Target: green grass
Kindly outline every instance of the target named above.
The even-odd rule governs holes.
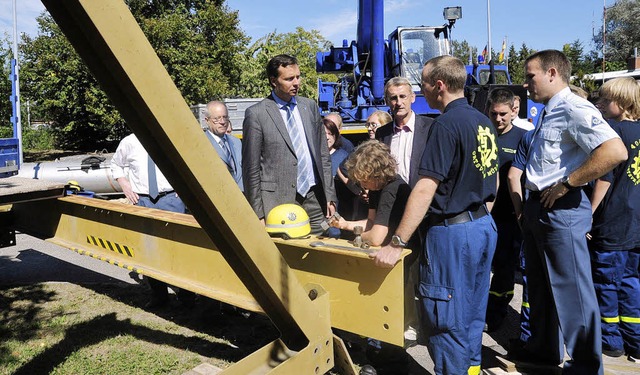
[[[0,288],[0,374],[181,374],[204,362],[223,368],[244,357],[279,336],[267,318],[254,314],[248,319],[228,312],[222,313],[209,302],[200,300],[193,309],[184,309],[173,302],[172,307],[152,313],[140,308],[149,297],[146,287],[126,284],[81,286],[67,283],[45,283],[31,285]]]

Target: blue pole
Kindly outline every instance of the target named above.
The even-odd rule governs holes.
[[[383,0],[374,0],[372,8],[372,43],[371,48],[372,70],[372,93],[375,101],[381,101],[384,97],[384,62],[384,5]]]

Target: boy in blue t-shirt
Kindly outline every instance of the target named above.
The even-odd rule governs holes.
[[[499,186],[496,198],[491,213],[497,227],[498,234],[496,248],[492,262],[493,274],[491,281],[487,309],[485,330],[489,332],[497,330],[502,324],[507,314],[509,303],[514,295],[515,271],[522,242],[522,237],[519,230],[508,188],[507,175],[515,155],[519,143],[526,130],[513,126],[512,119],[517,117],[514,104],[514,94],[508,89],[499,88],[492,90],[489,94],[486,112],[497,132],[498,157],[499,163]]]
[[[614,357],[618,357],[626,353],[630,361],[640,362],[640,285],[639,276],[640,252],[640,163],[640,85],[631,77],[615,79],[605,82],[600,90],[600,98],[597,106],[605,119],[612,120],[611,125],[626,145],[629,157],[626,162],[620,164],[609,173],[596,181],[591,199],[594,212],[589,244],[592,266],[592,274],[600,309],[602,333],[602,354]]]

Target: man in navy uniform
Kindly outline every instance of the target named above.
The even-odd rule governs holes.
[[[434,362],[436,374],[480,374],[482,338],[489,287],[491,261],[497,240],[495,224],[485,204],[494,200],[497,188],[498,158],[497,135],[489,119],[468,104],[464,96],[466,73],[464,64],[453,56],[440,56],[427,61],[422,72],[422,91],[429,105],[443,113],[432,124],[419,171],[420,179],[413,189],[403,216],[390,245],[385,246],[373,255],[376,264],[382,267],[393,267],[412,234],[424,220],[426,227],[425,247],[420,260],[420,281],[418,290],[422,311],[421,327],[427,339],[427,347]]]

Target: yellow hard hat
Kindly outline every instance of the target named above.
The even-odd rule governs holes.
[[[77,192],[81,191],[82,189],[78,182],[74,180],[70,180],[67,182],[68,188],[68,189],[73,190]]]
[[[308,214],[306,212],[302,207],[296,204],[283,204],[275,207],[270,211],[266,218],[266,231],[271,235],[280,235],[286,239],[301,238],[310,234],[311,230]]]

